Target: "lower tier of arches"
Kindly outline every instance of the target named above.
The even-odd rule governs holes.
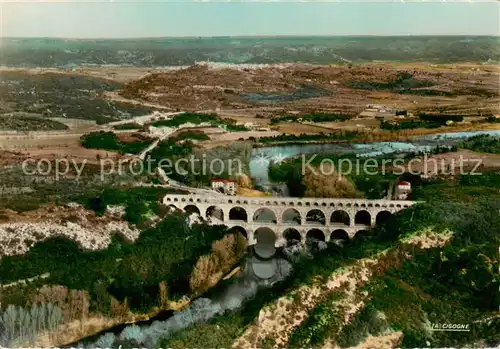
[[[365,234],[367,231],[365,226],[343,227],[333,228],[321,227],[297,228],[293,227],[265,226],[256,227],[253,225],[230,225],[228,227],[230,232],[240,232],[247,240],[249,245],[253,245],[261,243],[269,244],[273,244],[277,247],[286,246],[300,242],[305,243],[309,240],[314,240],[327,242],[336,240],[340,240],[346,243],[350,242],[358,234]]]

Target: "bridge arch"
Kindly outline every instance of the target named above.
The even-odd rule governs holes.
[[[248,240],[247,232],[243,227],[239,226],[233,226],[227,231],[230,233],[241,234],[244,238]]]
[[[384,210],[385,211],[380,211],[376,216],[376,223],[377,225],[382,224],[386,222],[391,219],[392,215],[392,213],[388,211]]]
[[[334,223],[343,224],[347,226],[349,226],[351,221],[351,219],[349,215],[346,211],[342,210],[337,210],[332,213],[330,219],[330,223]]]
[[[323,231],[319,229],[313,228],[308,231],[306,235],[306,241],[317,240],[322,241],[326,241],[326,239],[325,235]]]
[[[269,244],[267,243],[274,245],[277,239],[275,232],[271,229],[267,227],[261,227],[257,229],[256,229],[254,233],[254,236],[258,244],[259,243],[264,243]]]
[[[301,224],[301,215],[299,211],[294,208],[289,208],[285,210],[282,215],[282,222],[285,223],[292,223]]]
[[[256,222],[271,222],[276,224],[277,222],[277,218],[275,213],[271,209],[264,207],[262,207],[255,211],[255,212],[253,216],[253,221]]]
[[[166,206],[170,212],[175,212],[180,210],[178,206],[177,208],[177,206],[172,204],[170,204],[166,205]]]
[[[322,210],[317,209],[313,209],[309,211],[308,210],[306,217],[306,223],[311,224],[318,224],[325,225],[326,221],[325,219],[325,215]]]
[[[333,231],[330,237],[330,241],[335,240],[342,240],[348,242],[350,241],[350,239],[349,235],[345,230],[341,229],[337,229]]]
[[[211,206],[207,208],[206,213],[206,217],[209,218],[215,218],[221,221],[224,221],[224,214],[223,209],[217,206]]]
[[[269,228],[265,227],[261,227],[254,231],[254,236],[256,240],[256,243],[253,248],[257,256],[261,258],[266,259],[271,258],[275,254],[276,250],[275,245],[277,238],[275,232]]]
[[[302,239],[302,238],[299,231],[296,229],[292,228],[288,228],[283,231],[283,235],[287,242],[288,247],[289,246],[292,245],[294,240],[296,240],[300,242]]]
[[[369,226],[371,225],[371,216],[369,212],[365,210],[361,210],[357,212],[355,216],[355,224]]]
[[[191,205],[187,205],[184,207],[184,211],[190,215],[193,213],[195,213],[201,216],[201,213],[199,209],[196,205],[190,204]]]
[[[247,211],[243,208],[239,206],[234,206],[236,207],[232,207],[229,212],[229,220],[238,220],[248,222],[248,216]]]

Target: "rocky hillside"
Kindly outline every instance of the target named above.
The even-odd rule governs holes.
[[[129,99],[138,99],[165,106],[174,110],[194,111],[205,110],[213,110],[217,108],[253,110],[257,113],[265,114],[267,110],[273,113],[291,111],[304,113],[318,111],[329,112],[358,113],[362,111],[365,105],[374,103],[378,99],[381,104],[394,105],[411,110],[416,108],[432,110],[443,113],[447,111],[463,115],[477,115],[477,108],[481,109],[483,114],[499,112],[495,102],[498,97],[498,72],[494,66],[434,66],[422,64],[391,65],[385,64],[372,64],[353,66],[319,66],[300,64],[285,64],[248,67],[223,67],[204,64],[196,64],[187,68],[152,74],[122,86],[120,94]],[[464,96],[476,96],[476,98],[464,98]]]
[[[104,216],[97,216],[95,212],[87,210],[78,204],[69,204],[65,206],[48,206],[32,211],[27,212],[21,215],[13,211],[4,210],[0,224],[0,256],[23,254],[38,242],[53,237],[64,237],[75,241],[86,250],[97,250],[106,248],[109,244],[113,235],[118,234],[131,242],[139,236],[139,230],[122,219],[123,207],[109,207]]]

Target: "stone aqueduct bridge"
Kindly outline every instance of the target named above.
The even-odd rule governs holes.
[[[341,239],[348,240],[352,238],[358,233],[366,230],[395,213],[417,203],[413,201],[318,198],[264,197],[227,196],[214,193],[214,195],[166,195],[163,199],[164,205],[191,212],[196,212],[213,224],[223,224],[231,228],[244,229],[249,245],[255,245],[259,239],[259,231],[267,227],[275,233],[275,247],[286,245],[288,239],[295,239],[303,241],[310,236],[326,241],[333,239]],[[265,212],[269,219],[263,220],[258,217]]]

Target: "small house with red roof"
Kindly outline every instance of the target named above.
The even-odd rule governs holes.
[[[406,181],[401,181],[397,184],[396,191],[396,199],[401,200],[406,200],[411,192],[411,183]]]
[[[236,189],[236,185],[234,181],[229,179],[221,179],[215,178],[211,180],[212,189],[223,193],[227,195],[235,195]]]

